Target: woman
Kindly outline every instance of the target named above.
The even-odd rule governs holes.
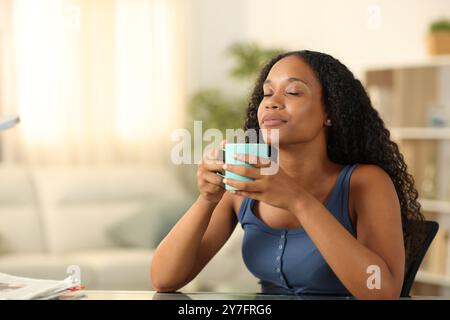
[[[282,54],[271,60],[262,70],[253,92],[247,113],[245,129],[279,129],[279,171],[274,175],[260,175],[261,161],[253,167],[226,165],[214,160],[217,151],[199,164],[197,176],[200,196],[157,248],[152,261],[151,276],[154,288],[158,291],[175,291],[191,281],[198,274],[229,238],[238,222],[244,227],[243,258],[250,271],[260,279],[263,293],[339,295],[351,295],[359,299],[399,299],[403,283],[405,264],[405,253],[414,253],[418,243],[406,228],[408,219],[422,219],[413,178],[407,172],[407,168],[396,144],[390,140],[389,134],[362,85],[344,65],[329,55],[310,51],[299,51]],[[224,180],[215,173],[223,169],[255,179],[249,183],[230,179]],[[224,190],[224,183],[240,190],[233,192]],[[373,286],[369,280],[371,276],[378,277]],[[251,160],[240,155],[239,160],[250,162]]]

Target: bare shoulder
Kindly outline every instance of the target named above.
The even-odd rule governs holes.
[[[352,175],[351,182],[351,189],[365,189],[370,188],[370,189],[387,187],[389,186],[393,186],[393,182],[388,173],[378,166],[373,164],[359,164],[355,169]]]
[[[387,172],[377,165],[369,164],[360,164],[355,168],[350,181],[350,205],[355,212],[353,213],[359,216],[365,212],[371,212],[375,211],[382,212],[391,212],[397,214],[400,210],[399,205],[399,201],[393,181]]]

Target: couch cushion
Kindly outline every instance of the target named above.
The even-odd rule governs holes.
[[[153,250],[137,249],[112,248],[105,250],[89,250],[64,254],[11,254],[0,257],[0,269],[2,272],[20,276],[45,279],[61,280],[68,276],[66,272],[68,266],[73,265],[78,265],[81,270],[81,279],[82,285],[91,290],[151,290],[151,285],[149,276],[150,264]]]
[[[60,253],[85,249],[114,247],[115,243],[109,236],[107,231],[113,225],[133,214],[149,201],[169,202],[188,197],[187,193],[172,172],[164,167],[115,166],[60,168],[40,168],[35,171],[35,179],[37,187],[45,225],[49,251],[53,253]]]
[[[7,254],[0,257],[0,269],[2,272],[17,276],[53,280],[62,280],[69,275],[66,273],[67,267],[78,262],[73,260],[68,259],[63,255],[56,255],[45,253],[16,253],[14,254]],[[96,286],[96,275],[89,265],[82,265],[82,282],[90,285],[88,286]]]
[[[95,271],[95,283],[88,288],[88,283],[85,284],[86,289],[99,290],[152,290],[150,279],[150,271],[151,259],[153,254],[153,250],[144,249],[118,248],[110,248],[112,249],[94,250],[88,250],[81,252],[74,252],[68,255],[69,262],[76,262],[81,268],[83,278],[83,266],[87,266],[89,270]]]
[[[191,206],[193,202],[191,199],[183,201],[169,202],[163,200],[158,202],[156,199],[153,201],[149,201],[133,214],[113,225],[108,231],[108,233],[116,245],[121,246],[126,246],[148,248],[156,248],[163,239],[177,222]]]
[[[11,252],[44,252],[44,242],[40,217],[35,202],[36,195],[33,188],[31,176],[25,167],[9,165],[0,165],[0,254]]]

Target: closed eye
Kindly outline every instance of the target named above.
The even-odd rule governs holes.
[[[287,94],[295,96],[300,96],[304,94],[301,92],[287,92]],[[267,93],[262,95],[264,96],[262,97],[268,97],[272,96],[272,94]]]

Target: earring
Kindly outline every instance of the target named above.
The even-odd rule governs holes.
[[[332,126],[331,120],[329,119],[326,120],[326,125],[328,126]]]

